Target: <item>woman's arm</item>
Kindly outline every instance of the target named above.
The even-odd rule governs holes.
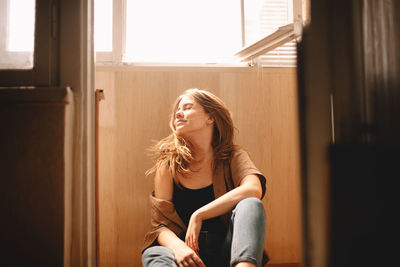
[[[169,171],[169,168],[167,164],[165,164],[161,166],[156,170],[154,181],[154,193],[156,198],[172,201],[173,195],[173,179]]]
[[[205,266],[204,264],[194,250],[189,247],[173,232],[166,227],[159,235],[157,239],[158,243],[161,245],[171,249],[175,256],[175,258],[178,263],[180,267],[187,266]],[[168,165],[166,164],[160,167],[156,172],[154,180],[154,191],[155,197],[166,200],[173,200],[173,179],[168,169]],[[185,262],[189,265],[184,265]]]
[[[185,239],[185,243],[190,247],[196,251],[198,250],[198,238],[203,220],[205,220],[219,216],[227,213],[233,209],[240,200],[250,197],[255,197],[261,199],[262,193],[262,189],[260,181],[258,175],[249,175],[242,179],[239,186],[204,206],[195,211],[192,215],[189,222],[188,228]]]

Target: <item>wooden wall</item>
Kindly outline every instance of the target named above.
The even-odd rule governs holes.
[[[267,177],[267,194],[263,201],[267,214],[267,228],[266,245],[272,264],[301,262],[300,162],[299,157],[298,122],[297,88],[296,69],[290,68],[238,68],[130,67],[98,67],[96,73],[96,88],[104,90],[105,100],[100,102],[99,117],[99,266],[141,266],[141,247],[144,235],[149,228],[149,205],[148,196],[153,187],[152,177],[147,177],[143,174],[153,163],[145,150],[155,141],[169,134],[168,122],[172,103],[181,92],[188,88],[208,89],[223,99],[232,112],[237,131],[236,143],[248,149],[254,162]]]

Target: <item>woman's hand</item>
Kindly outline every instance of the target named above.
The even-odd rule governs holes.
[[[173,251],[175,255],[175,258],[179,266],[180,267],[206,267],[203,262],[195,251],[186,245],[186,244],[182,243],[182,245],[180,245],[174,248]]]
[[[195,211],[192,215],[189,222],[188,227],[185,238],[185,243],[192,249],[197,253],[199,252],[198,240],[202,224],[202,219],[200,216],[198,211]]]

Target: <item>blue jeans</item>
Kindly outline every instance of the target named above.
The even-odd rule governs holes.
[[[258,267],[262,265],[262,260],[264,244],[266,218],[262,202],[256,198],[247,198],[240,201],[232,212],[231,223],[229,228],[222,240],[217,236],[201,232],[199,238],[200,256],[207,267],[214,267],[233,266],[238,263],[244,261],[253,263]],[[167,266],[174,267],[178,267],[172,250],[162,246],[153,246],[148,248],[143,252],[142,261],[144,267],[163,267]],[[223,244],[223,247],[215,247],[215,244]]]

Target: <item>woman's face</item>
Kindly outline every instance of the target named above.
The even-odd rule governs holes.
[[[201,131],[209,128],[213,123],[213,119],[206,113],[201,105],[195,101],[192,97],[184,95],[180,101],[176,110],[175,115],[174,123],[175,129],[177,134],[181,136],[186,136],[197,131]]]

